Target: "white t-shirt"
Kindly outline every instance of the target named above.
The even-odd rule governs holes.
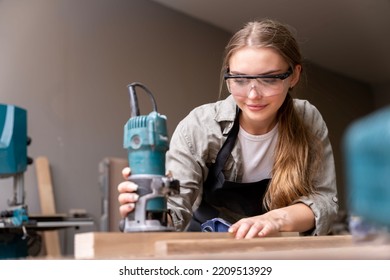
[[[267,133],[262,135],[254,135],[247,133],[244,129],[240,127],[238,138],[240,142],[242,151],[243,165],[243,178],[242,182],[245,183],[260,181],[264,179],[268,179],[272,177],[272,169],[274,161],[274,153],[277,142],[278,136],[278,127],[276,124],[273,129]]]

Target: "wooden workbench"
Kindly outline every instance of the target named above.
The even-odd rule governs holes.
[[[228,233],[200,232],[153,232],[143,233],[92,232],[76,234],[75,239],[75,259],[82,259],[390,259],[390,243],[386,240],[359,242],[354,241],[350,235],[328,236],[301,236],[286,234],[281,236],[240,240],[236,240]]]

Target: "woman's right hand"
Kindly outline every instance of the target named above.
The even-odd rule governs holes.
[[[134,210],[135,206],[135,204],[138,200],[139,196],[136,192],[138,187],[134,182],[128,181],[123,181],[125,182],[121,182],[118,186],[118,190],[119,194],[118,199],[120,205],[119,210],[120,214],[123,218],[127,216],[130,212]],[[124,179],[126,179],[130,176],[131,170],[129,167],[125,167],[122,171],[122,176],[123,174]]]

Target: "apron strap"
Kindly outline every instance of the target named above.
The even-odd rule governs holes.
[[[208,176],[203,185],[203,190],[207,197],[211,197],[212,193],[221,188],[222,188],[225,179],[222,171],[225,164],[235,145],[239,130],[239,117],[240,109],[237,107],[236,115],[233,126],[228,135],[223,145],[219,151],[217,155],[215,163],[209,168]]]
[[[207,220],[214,218],[218,216],[219,211],[210,205],[214,204],[212,202],[213,193],[222,188],[225,181],[225,178],[222,171],[225,164],[235,144],[237,137],[239,129],[239,116],[240,110],[237,106],[236,112],[236,116],[232,128],[229,132],[227,138],[218,153],[216,159],[215,163],[209,168],[208,176],[203,184],[203,195],[201,204],[197,210],[194,213],[187,231],[201,231],[201,224]]]

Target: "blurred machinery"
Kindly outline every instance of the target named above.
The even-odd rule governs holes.
[[[350,225],[352,234],[360,235],[363,237],[374,232],[379,228],[386,231],[390,230],[390,125],[390,107],[385,107],[362,118],[356,121],[347,129],[344,139],[344,147],[346,162],[346,176],[348,200],[348,206],[351,217]]]
[[[32,163],[32,159],[27,156],[27,146],[30,144],[31,140],[27,135],[27,113],[24,109],[11,105],[0,104],[0,178],[13,177],[14,183],[14,194],[12,199],[8,202],[10,206],[23,206],[25,201],[24,180],[24,173],[27,169],[27,165]]]
[[[0,235],[0,248],[4,247],[8,250],[1,250],[0,257],[15,257],[22,256],[27,254],[27,231],[24,226],[28,221],[28,210],[25,202],[24,173],[27,169],[27,165],[33,162],[27,155],[27,147],[31,141],[27,135],[27,111],[21,108],[13,105],[0,104],[0,179],[9,178],[13,178],[13,197],[7,201],[9,208],[0,211],[0,229],[3,229]]]
[[[33,159],[27,156],[27,146],[31,144],[31,139],[27,135],[27,110],[13,105],[0,104],[0,180],[8,178],[13,178],[13,197],[7,201],[8,206],[7,209],[0,209],[0,259],[7,258],[19,258],[38,254],[40,250],[40,235],[36,233],[39,231],[50,230],[68,227],[75,227],[94,224],[90,218],[75,219],[61,216],[33,216],[29,215],[27,206],[25,200],[25,194],[24,175],[29,164],[33,163]],[[4,184],[0,184],[0,188]]]

